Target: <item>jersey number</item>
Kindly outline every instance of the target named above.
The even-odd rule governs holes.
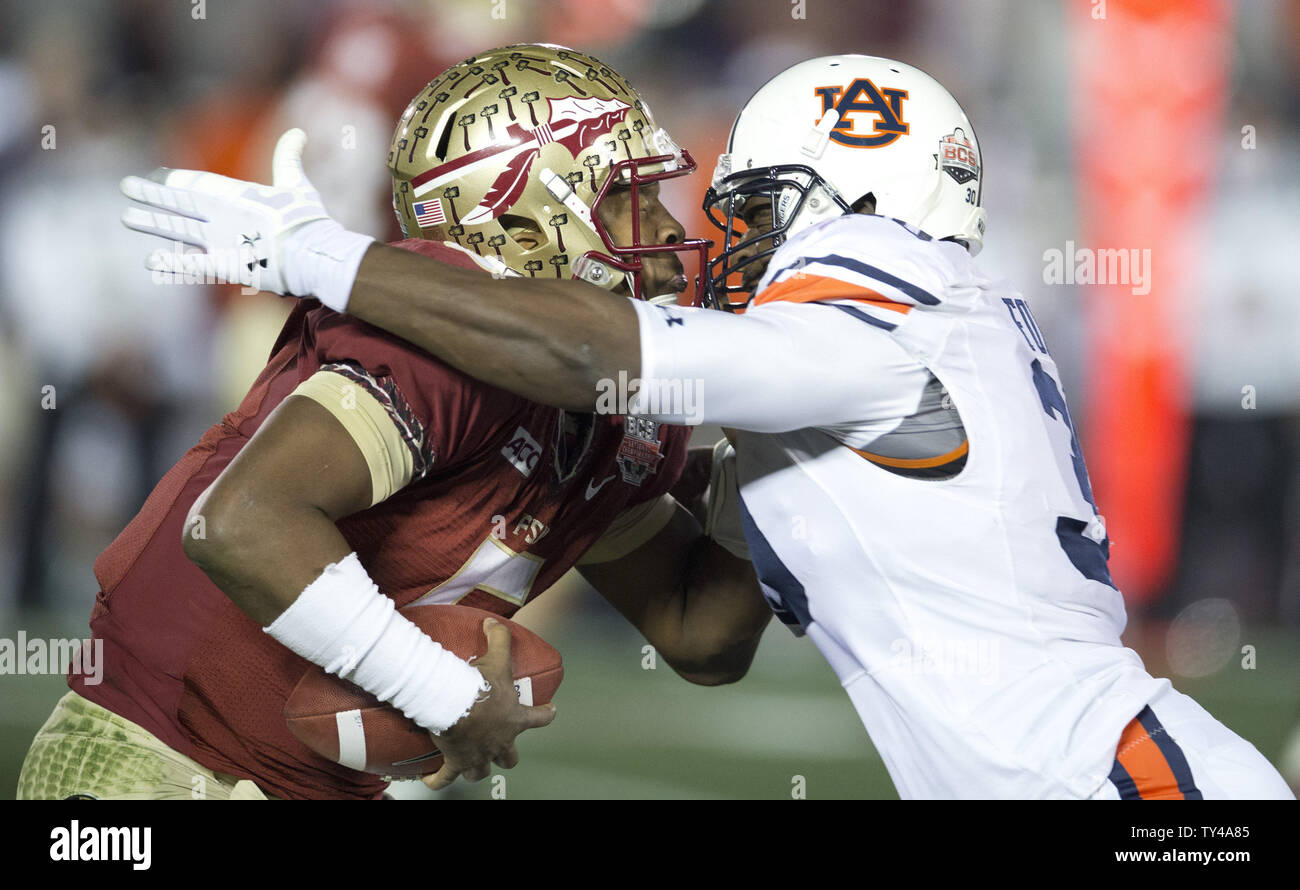
[[[1062,548],[1073,565],[1087,578],[1115,587],[1108,570],[1109,537],[1097,541],[1083,534],[1091,523],[1065,516],[1058,516],[1056,532]],[[1094,515],[1098,513],[1077,434],[1064,398],[1056,381],[1043,367],[1040,360],[1036,358],[1031,363],[1034,384],[1044,409],[1049,417],[1060,420],[1070,433],[1070,458],[1081,494],[1091,508]]]
[[[493,534],[489,534],[464,564],[447,580],[415,601],[410,605],[423,605],[433,603],[455,603],[475,589],[482,590],[517,606],[521,606],[527,601],[544,560],[530,553],[514,551],[503,543]]]

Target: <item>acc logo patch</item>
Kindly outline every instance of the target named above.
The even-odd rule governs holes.
[[[953,133],[941,139],[939,151],[935,156],[937,164],[960,185],[980,176],[980,164],[978,153],[961,128],[956,128]]]
[[[510,439],[500,452],[516,470],[526,477],[530,476],[534,469],[542,452],[542,448],[534,437],[523,427],[519,425]]]
[[[857,148],[878,148],[891,144],[900,136],[909,133],[909,125],[903,118],[902,102],[909,97],[908,91],[890,88],[880,89],[869,79],[859,78],[853,80],[847,87],[833,86],[814,87],[814,92],[821,100],[821,117],[834,108],[840,118],[829,134],[830,139],[842,145]],[[870,131],[858,130],[867,126],[867,120],[850,117],[856,114],[874,114]]]

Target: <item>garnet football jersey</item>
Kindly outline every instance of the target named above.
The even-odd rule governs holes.
[[[293,394],[312,398],[332,411],[356,441],[371,468],[376,504],[337,523],[380,590],[398,603],[456,602],[508,616],[563,575],[630,508],[651,513],[681,472],[690,431],[639,419],[628,428],[622,415],[567,415],[474,380],[393,335],[309,302],[296,307],[275,346],[271,360],[237,410],[223,418],[162,479],[140,512],[94,564],[101,589],[90,621],[94,638],[104,641],[103,683],[89,686],[80,674],[68,677],[75,692],[144,727],[170,746],[216,771],[251,779],[270,794],[283,797],[376,797],[386,785],[379,777],[345,768],[313,753],[288,732],[282,706],[308,663],[270,637],[184,556],[181,545],[183,523],[190,508],[282,400]],[[399,245],[466,267],[472,262],[441,244],[411,241]]]

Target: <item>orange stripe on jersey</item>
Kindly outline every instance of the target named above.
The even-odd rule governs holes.
[[[830,277],[805,273],[794,275],[763,290],[752,302],[756,305],[778,301],[802,303],[827,300],[846,299],[868,303],[879,308],[906,314],[911,311],[911,306],[886,298],[875,290]]]
[[[1184,800],[1187,796],[1181,791],[1173,770],[1160,748],[1137,719],[1133,719],[1125,728],[1117,748],[1116,759],[1132,779],[1142,800]]]
[[[968,440],[949,453],[933,458],[905,459],[886,457],[850,447],[850,449],[860,456],[874,463],[885,466],[904,469],[923,469],[943,466],[966,455],[969,449],[969,444]]]

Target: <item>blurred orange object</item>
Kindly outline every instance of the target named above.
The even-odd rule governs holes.
[[[1220,144],[1231,63],[1232,15],[1227,0],[1108,0],[1102,3],[1072,4],[1074,129],[1083,242],[1095,251],[1117,248],[1134,257],[1149,257],[1144,282],[1112,280],[1090,286],[1085,293],[1088,381],[1083,443],[1098,504],[1113,541],[1111,572],[1131,604],[1147,603],[1169,580],[1176,563],[1189,436],[1188,358],[1181,340],[1178,313],[1186,311],[1188,284],[1198,272],[1192,225],[1206,213]]]

